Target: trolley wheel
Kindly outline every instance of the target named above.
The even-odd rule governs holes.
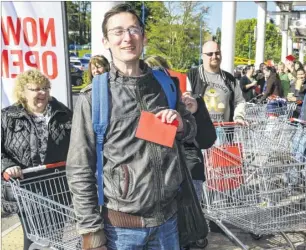
[[[203,249],[207,247],[208,243],[208,239],[206,237],[205,239],[197,240],[195,243],[197,247]]]
[[[205,249],[207,247],[208,243],[208,239],[206,238],[202,239],[196,241],[189,244],[189,246],[192,250],[194,248]]]
[[[262,235],[258,235],[256,234],[250,233],[251,237],[255,240],[260,240],[262,237]]]

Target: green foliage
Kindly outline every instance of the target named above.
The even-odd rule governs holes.
[[[91,83],[89,79],[88,72],[89,74],[88,70],[84,70],[83,77],[83,85],[87,86],[88,85]]]
[[[66,1],[65,4],[66,4],[66,8],[68,23],[68,28],[69,32],[68,37],[68,43],[70,44],[74,43],[75,40],[77,44],[87,44],[91,39],[91,5],[90,1]]]
[[[158,2],[146,2],[146,4],[152,4],[149,6],[150,14],[147,20],[146,32],[148,40],[148,45],[146,48],[146,56],[151,55],[159,55],[171,62],[173,68],[180,70],[190,69],[191,65],[198,62],[199,54],[200,32],[199,33],[200,25],[200,21],[202,21],[202,44],[207,35],[206,26],[203,20],[204,12],[205,7],[204,7],[203,2],[190,2],[186,1],[184,2]]]
[[[84,54],[91,53],[91,50],[79,50],[78,53],[79,57],[82,58]]]
[[[254,38],[254,28],[257,23],[257,19],[244,19],[246,20],[241,20],[236,23],[235,52],[235,56],[238,57],[249,58],[249,47],[251,50],[250,59],[255,59],[256,47],[256,42]],[[281,56],[281,37],[278,33],[277,27],[271,23],[266,23],[266,31],[265,54],[265,61],[271,59],[275,61],[279,61]]]

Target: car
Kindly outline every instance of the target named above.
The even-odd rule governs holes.
[[[73,52],[69,52],[69,57],[78,57],[76,56],[78,55]]]
[[[80,58],[80,61],[82,65],[83,69],[84,70],[88,70],[89,60],[90,59],[84,58]]]
[[[84,69],[82,64],[79,58],[74,57],[70,57],[70,64],[71,64],[76,67],[83,71]]]
[[[78,44],[71,44],[68,46],[69,50],[82,50],[82,46]]]
[[[82,45],[82,49],[85,49],[83,50],[87,49],[85,50],[90,49],[91,49],[91,43],[86,44]]]
[[[89,53],[87,53],[83,55],[83,58],[88,59],[92,58],[91,57],[91,54]]]
[[[75,65],[70,64],[70,72],[71,80],[71,84],[75,86],[79,86],[83,84],[83,71],[74,66]]]

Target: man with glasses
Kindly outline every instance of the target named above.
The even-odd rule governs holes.
[[[104,152],[104,194],[105,202],[101,214],[98,205],[95,171],[96,173],[96,147],[91,115],[92,97],[91,85],[81,93],[75,108],[72,129],[71,142],[67,162],[67,176],[73,197],[74,208],[76,213],[78,229],[83,238],[83,249],[93,249],[97,250],[108,249],[138,249],[179,250],[179,243],[177,225],[177,206],[176,197],[183,179],[181,166],[183,159],[178,147],[185,142],[191,142],[195,139],[196,129],[195,119],[182,102],[177,102],[177,111],[169,108],[168,101],[159,83],[154,77],[151,69],[139,59],[141,55],[145,41],[143,25],[136,13],[128,4],[119,4],[105,14],[102,26],[104,46],[110,50],[113,60],[110,66],[109,78],[110,114],[108,129],[105,135]],[[164,122],[170,123],[177,119],[178,125],[174,146],[171,148],[134,137],[142,111],[149,111]]]
[[[196,68],[191,68],[187,74],[187,91],[195,97],[199,103],[204,101],[208,110],[210,116],[213,122],[225,122],[234,121],[241,124],[245,124],[244,120],[245,110],[245,103],[240,86],[236,82],[234,76],[220,68],[222,57],[221,51],[219,45],[213,41],[208,41],[203,46],[202,50],[203,52],[202,56],[203,64]],[[202,185],[205,180],[205,177],[200,177],[199,171],[203,171],[203,157],[197,157],[201,164],[193,164],[198,166],[202,166],[202,169],[195,168],[191,170],[192,177],[197,190],[202,190]],[[214,223],[210,222],[210,227],[211,231],[216,232],[220,231],[219,227]],[[197,121],[198,127],[198,133],[204,133],[207,131],[201,131],[201,123]],[[201,193],[197,195],[201,197]]]

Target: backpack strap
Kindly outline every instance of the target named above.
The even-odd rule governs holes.
[[[229,73],[221,69],[220,68],[220,73],[223,79],[226,86],[227,86],[231,93],[229,101],[230,111],[230,117],[229,121],[232,122],[234,117],[235,103],[235,95],[236,81],[234,77]]]
[[[104,139],[105,133],[109,123],[109,103],[108,82],[109,74],[108,72],[101,75],[94,77],[92,85],[93,85],[92,90],[92,120],[93,128],[96,134],[96,153],[97,157],[96,168],[96,174],[98,185],[98,204],[102,206],[104,203],[103,178],[103,149]]]
[[[177,99],[177,90],[175,85],[173,81],[165,72],[158,70],[152,70],[154,76],[157,80],[165,93],[170,109],[176,109]]]

